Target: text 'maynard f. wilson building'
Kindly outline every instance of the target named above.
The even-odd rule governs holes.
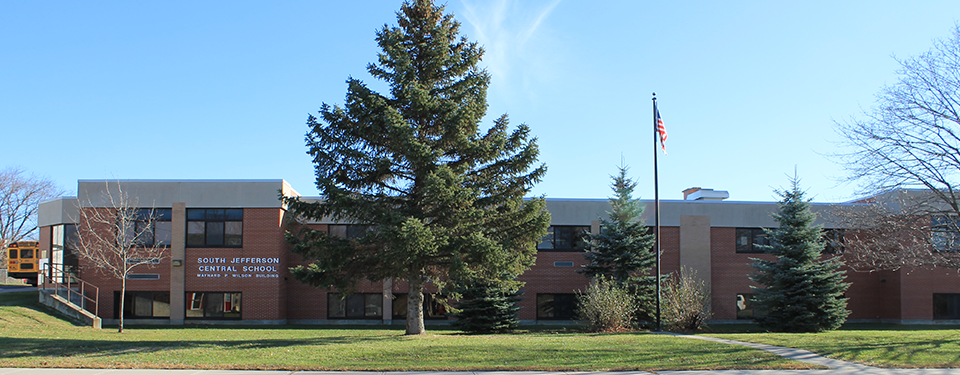
[[[168,247],[167,256],[155,264],[140,266],[128,278],[124,316],[128,324],[138,322],[181,324],[200,323],[305,324],[388,323],[406,318],[406,282],[398,280],[364,284],[360,292],[342,300],[335,290],[317,289],[292,279],[287,269],[303,262],[298,255],[289,252],[283,236],[289,219],[278,195],[299,195],[284,180],[80,180],[77,197],[66,197],[42,203],[39,216],[41,250],[56,267],[73,270],[81,279],[99,287],[99,316],[108,321],[119,317],[120,281],[100,275],[73,255],[78,209],[109,205],[104,200],[108,188],[115,192],[118,185],[143,208],[153,208],[158,219],[153,228],[153,241]],[[777,202],[740,202],[727,200],[727,192],[694,188],[684,191],[685,200],[661,200],[661,240],[663,273],[676,272],[683,266],[694,270],[711,287],[713,322],[733,322],[751,317],[750,292],[751,258],[769,257],[753,245],[765,241],[762,229],[776,226],[770,214],[777,211]],[[520,278],[526,282],[519,318],[526,323],[553,323],[574,319],[575,292],[586,288],[588,280],[576,271],[585,263],[575,238],[582,232],[596,232],[610,207],[607,199],[548,199],[547,206],[552,216],[552,227],[539,245],[535,265]],[[912,270],[870,272],[848,272],[850,321],[925,323],[960,321],[960,276],[954,269]],[[314,227],[345,236],[363,227],[334,222],[316,222]],[[446,321],[442,307],[426,298],[425,316],[429,321]],[[843,230],[822,222],[830,238],[842,238]],[[653,225],[652,201],[644,214],[649,225]],[[831,205],[813,203],[814,212],[826,210]]]

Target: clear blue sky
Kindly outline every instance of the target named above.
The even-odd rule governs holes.
[[[822,154],[838,151],[832,121],[846,119],[873,105],[876,92],[896,80],[894,56],[906,58],[928,50],[935,38],[947,38],[960,16],[959,1],[824,1],[802,2],[758,1],[618,1],[450,0],[446,6],[462,24],[462,33],[486,47],[483,64],[492,75],[488,120],[507,112],[514,124],[527,123],[537,138],[549,173],[533,194],[557,198],[602,198],[610,195],[609,178],[623,158],[640,184],[636,193],[643,198],[653,198],[651,92],[656,92],[669,135],[666,156],[660,155],[660,199],[680,199],[683,188],[698,186],[730,191],[731,200],[774,200],[773,189],[786,185],[796,166],[804,188],[818,201],[846,200],[858,194],[856,184],[837,184],[844,170]],[[72,193],[78,179],[287,179],[301,194],[316,195],[311,164],[303,142],[306,118],[323,104],[343,104],[347,76],[359,77],[378,89],[364,68],[376,55],[375,32],[385,24],[394,25],[401,0],[386,1],[171,1],[0,1],[0,126],[5,147],[0,147],[0,167],[16,166],[51,178]]]

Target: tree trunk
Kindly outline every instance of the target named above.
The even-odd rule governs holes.
[[[423,314],[423,290],[424,282],[422,276],[414,276],[409,279],[409,286],[407,307],[406,330],[406,335],[417,335],[425,333]]]
[[[125,290],[125,283],[126,279],[124,274],[121,279],[120,307],[119,316],[119,326],[118,333],[123,333],[124,321],[124,317],[123,319],[124,314]]]

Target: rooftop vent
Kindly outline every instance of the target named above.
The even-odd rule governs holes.
[[[726,191],[719,191],[709,188],[693,187],[683,190],[684,200],[703,200],[720,201],[729,198],[729,193]]]

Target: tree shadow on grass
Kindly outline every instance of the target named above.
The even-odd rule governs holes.
[[[0,338],[0,358],[45,357],[101,356],[105,357],[123,354],[213,348],[232,350],[261,349],[307,346],[315,346],[352,344],[393,339],[391,336],[332,336],[291,339],[224,340],[148,340],[138,341],[89,339],[11,338]]]

